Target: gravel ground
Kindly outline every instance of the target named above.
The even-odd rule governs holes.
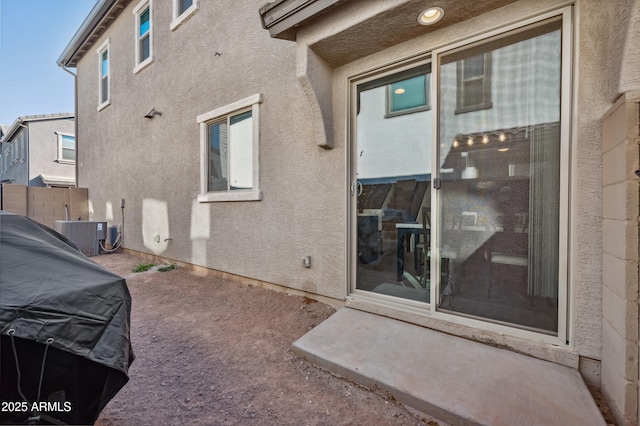
[[[131,254],[120,253],[92,258],[97,262],[126,279],[133,299],[131,338],[136,359],[130,369],[130,381],[103,410],[96,425],[308,425],[446,425],[436,419],[407,408],[389,396],[371,391],[315,367],[292,352],[291,343],[335,312],[328,306],[309,299],[228,281],[217,277],[197,275],[189,269],[179,268],[166,272],[159,272],[156,267],[146,272],[133,273],[133,267],[145,262]]]

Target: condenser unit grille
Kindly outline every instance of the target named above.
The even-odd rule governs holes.
[[[55,226],[55,230],[74,242],[78,247],[82,253],[88,256],[94,256],[100,254],[100,247],[99,242],[106,240],[107,222],[91,221],[56,221]]]

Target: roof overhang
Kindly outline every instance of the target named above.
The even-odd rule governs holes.
[[[132,0],[98,0],[93,8],[83,22],[57,61],[57,65],[61,67],[76,67],[77,63],[104,33],[108,27]]]
[[[341,0],[276,0],[261,7],[260,12],[264,27],[269,30],[271,37],[289,40],[297,40],[298,29],[317,25],[319,37],[312,37],[307,41],[310,48],[334,69],[357,59],[423,35],[482,15],[515,2],[517,0],[430,0],[427,5],[441,8],[445,11],[443,18],[432,25],[420,25],[417,19],[420,13],[425,10],[426,4],[424,0],[389,0],[384,2]]]
[[[75,118],[74,113],[57,113],[55,114],[48,114],[36,115],[24,116],[18,117],[0,138],[0,142],[6,142],[13,137],[14,134],[22,127],[27,127],[23,124],[36,121],[41,121],[63,119],[71,119]]]
[[[260,7],[260,14],[263,28],[268,29],[271,37],[294,41],[298,27],[325,13],[335,6],[349,0],[275,0]]]

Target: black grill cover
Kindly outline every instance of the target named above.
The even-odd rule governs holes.
[[[74,424],[91,424],[96,420],[101,410],[128,381],[128,369],[134,357],[130,341],[130,319],[131,299],[125,280],[103,268],[78,251],[70,241],[60,234],[28,218],[0,211],[0,400],[4,406],[0,413],[0,423],[22,423],[39,414],[42,423],[59,421]],[[25,406],[31,411],[34,402],[45,402],[40,413],[24,412]],[[41,385],[40,380],[45,349],[46,357]]]

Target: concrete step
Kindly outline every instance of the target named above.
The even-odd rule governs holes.
[[[606,425],[605,421],[578,371],[568,367],[384,317],[344,307],[293,344],[296,352],[320,366],[369,388],[383,389],[405,404],[453,425],[582,425]]]

